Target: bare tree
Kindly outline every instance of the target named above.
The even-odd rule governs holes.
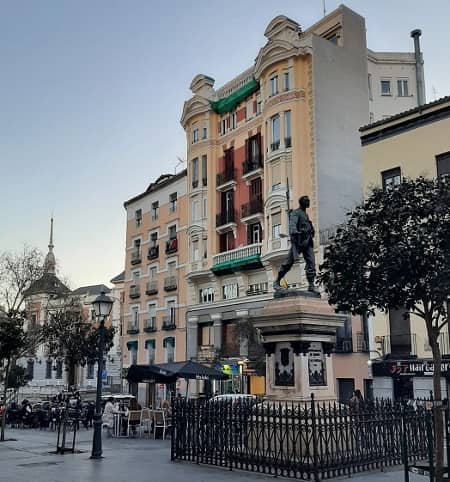
[[[43,255],[39,249],[31,247],[25,245],[20,253],[3,252],[0,256],[0,305],[3,305],[6,313],[17,313],[23,306],[25,292],[29,288],[31,284],[42,276],[43,272]]]

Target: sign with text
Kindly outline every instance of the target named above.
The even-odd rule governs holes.
[[[373,376],[389,376],[393,377],[408,376],[432,377],[434,372],[434,363],[430,360],[403,360],[399,361],[391,361],[373,362],[372,369]],[[442,376],[450,376],[450,361],[442,361],[440,371]]]

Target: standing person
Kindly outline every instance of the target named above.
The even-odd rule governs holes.
[[[122,413],[114,406],[114,401],[113,397],[109,397],[106,403],[102,418],[102,420],[103,424],[107,427],[108,433],[108,437],[112,436],[111,431],[113,429],[114,425],[114,414],[118,414]]]
[[[299,208],[292,210],[289,216],[289,233],[291,241],[291,247],[287,257],[283,262],[280,267],[277,278],[273,284],[274,290],[281,290],[282,288],[280,283],[283,278],[289,271],[296,260],[298,260],[299,254],[302,254],[306,265],[305,269],[308,282],[308,292],[318,293],[314,283],[316,274],[314,252],[314,245],[313,240],[315,233],[313,225],[308,216],[306,210],[310,205],[310,199],[307,195],[299,197]]]
[[[361,406],[364,402],[364,400],[361,391],[357,389],[353,391],[353,394],[350,400],[350,407],[357,411],[361,408]]]

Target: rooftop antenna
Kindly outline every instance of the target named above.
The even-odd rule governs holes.
[[[183,166],[186,161],[187,160],[182,159],[181,157],[177,156],[178,162],[175,167],[174,170],[174,174],[177,174],[177,168],[181,165]]]
[[[323,15],[325,18],[326,14],[326,0],[323,0]]]

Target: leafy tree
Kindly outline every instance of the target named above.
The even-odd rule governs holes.
[[[6,314],[0,312],[0,361],[5,367],[2,374],[3,388],[3,393],[2,397],[6,405],[7,397],[7,391],[9,387],[8,383],[10,379],[11,368],[14,364],[15,360],[19,358],[27,349],[28,343],[27,333],[23,330],[24,319],[19,316],[6,316]],[[6,409],[2,415],[0,441],[5,441]]]
[[[8,388],[12,388],[16,390],[26,385],[29,381],[29,376],[27,375],[27,371],[23,366],[15,364],[15,365],[11,366],[9,373],[8,380]]]
[[[347,310],[357,313],[368,311],[403,308],[424,320],[435,367],[433,379],[436,440],[436,481],[441,482],[443,475],[443,419],[440,379],[441,353],[439,343],[439,334],[448,321],[448,301],[450,290],[450,178],[443,177],[438,179],[406,179],[397,187],[386,190],[374,188],[365,202],[350,213],[346,224],[338,230],[330,245],[326,248],[320,278],[329,297],[329,302],[339,310]]]
[[[46,349],[50,357],[56,360],[64,361],[65,366],[68,373],[68,382],[69,386],[75,385],[75,377],[76,367],[84,366],[88,363],[98,360],[99,330],[97,326],[83,318],[82,307],[78,300],[74,299],[61,299],[58,305],[48,307],[49,315],[47,322],[43,328],[44,341]],[[105,355],[113,347],[114,327],[105,327]]]

